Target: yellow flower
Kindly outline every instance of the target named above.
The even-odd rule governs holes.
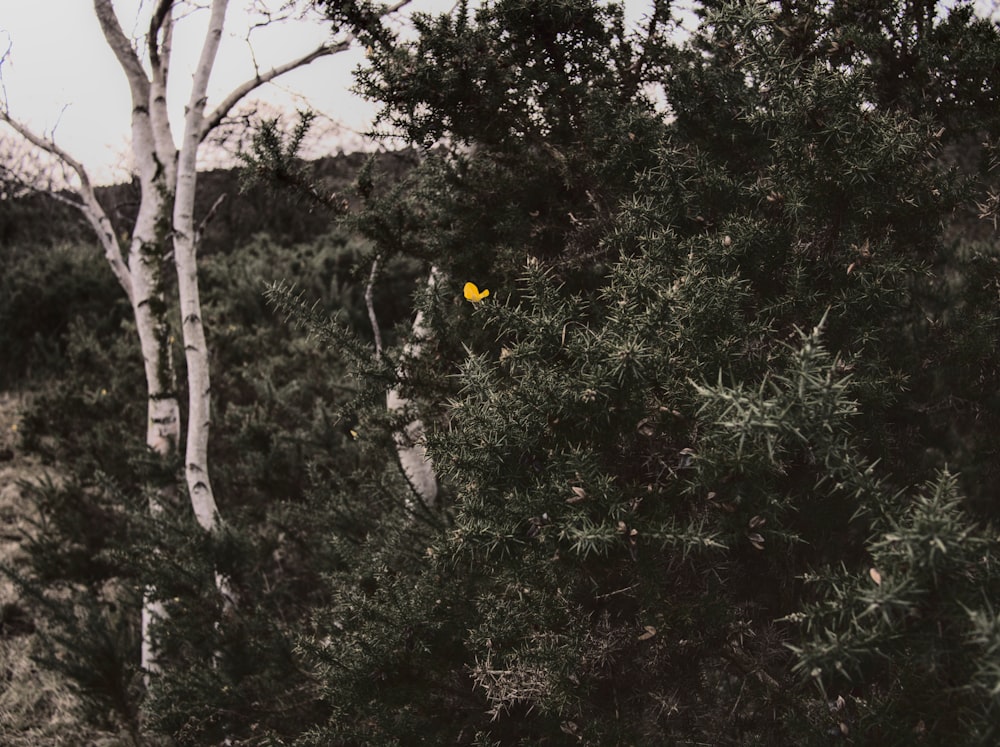
[[[489,296],[490,292],[487,288],[482,291],[481,292],[475,284],[471,282],[467,282],[464,287],[464,295],[465,299],[473,303],[478,303],[488,296]]]

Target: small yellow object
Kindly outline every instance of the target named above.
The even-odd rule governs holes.
[[[471,282],[467,282],[464,287],[464,295],[465,299],[473,303],[478,303],[490,295],[490,291],[487,289],[480,291],[476,285]]]
[[[18,426],[16,423],[11,425],[10,430],[13,432],[17,432],[18,428]]]
[[[106,389],[102,388],[100,392],[101,396],[106,396],[108,392],[107,391]]]
[[[351,437],[356,440],[358,437],[358,433],[355,429],[350,429],[349,433],[350,433]]]

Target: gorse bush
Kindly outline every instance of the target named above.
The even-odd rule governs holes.
[[[293,733],[318,715],[300,665],[294,655],[295,639],[310,610],[328,596],[320,575],[341,562],[318,528],[337,525],[337,518],[313,502],[311,484],[325,474],[347,475],[361,463],[341,408],[355,390],[336,351],[324,351],[289,330],[263,299],[265,283],[306,273],[311,281],[303,286],[325,314],[346,308],[348,318],[367,319],[363,306],[366,243],[336,231],[287,249],[262,236],[238,252],[211,255],[202,262],[205,316],[212,329],[214,430],[213,479],[230,528],[216,538],[205,538],[191,518],[186,496],[168,487],[176,484],[176,464],[151,458],[139,436],[145,417],[141,364],[130,323],[90,324],[85,317],[51,331],[62,349],[53,368],[72,374],[37,380],[20,428],[25,448],[42,455],[60,474],[51,484],[32,491],[40,518],[29,549],[30,568],[18,571],[35,614],[46,619],[51,653],[43,662],[69,674],[81,690],[87,718],[103,728],[115,723],[138,734],[143,688],[138,665],[138,613],[143,591],[155,587],[172,620],[155,631],[173,676],[163,679],[145,702],[142,725],[172,734],[186,744],[212,743],[239,734]],[[212,581],[215,570],[226,572],[241,600],[240,614],[221,626],[223,611]],[[383,303],[386,320],[409,312],[396,296]],[[150,499],[177,507],[149,517]],[[95,307],[118,297],[114,288],[91,299]],[[403,261],[393,265],[402,284],[409,273]],[[63,256],[39,253],[40,264]]]
[[[58,410],[28,420],[29,438],[81,466],[81,487],[49,490],[50,514],[80,498],[45,534],[50,562],[34,561],[36,587],[66,578],[101,602],[111,581],[131,588],[128,605],[153,587],[171,614],[157,631],[165,662],[145,701],[146,727],[186,744],[799,744],[993,744],[996,734],[1000,635],[994,606],[997,584],[998,255],[992,222],[1000,33],[967,8],[881,2],[841,5],[704,2],[690,40],[674,41],[668,5],[656,2],[637,33],[613,4],[501,0],[439,16],[417,15],[414,36],[399,40],[366,4],[323,2],[331,18],[351,23],[369,50],[358,87],[383,106],[380,124],[423,150],[413,169],[385,175],[374,161],[358,175],[359,209],[315,245],[285,248],[261,238],[236,253],[205,258],[206,316],[215,361],[213,477],[228,525],[207,538],[188,520],[142,515],[163,468],[112,440],[111,425],[71,442]],[[53,390],[52,401],[106,418],[102,380],[120,352],[77,327],[67,345],[84,387]],[[396,459],[400,431],[418,417],[440,487],[435,502],[421,501]],[[270,124],[246,162],[261,173],[291,176],[296,191],[311,188],[290,140]],[[124,724],[136,721],[125,671],[93,687]],[[213,590],[214,571],[230,577],[241,603],[228,611]],[[365,294],[370,283],[384,346],[376,353]],[[389,388],[409,400],[400,412],[386,409]]]
[[[65,337],[75,322],[102,335],[110,335],[128,315],[125,300],[114,304],[117,283],[86,249],[68,244],[41,247],[21,244],[0,244],[0,257],[4,270],[0,285],[0,345],[4,352],[0,367],[0,386],[11,389],[29,377],[44,378],[60,371],[63,358],[70,354]]]
[[[765,4],[711,6],[691,42],[677,48],[656,35],[629,38],[615,10],[582,3],[499,2],[418,23],[418,40],[371,53],[361,86],[385,105],[384,119],[419,144],[450,137],[455,147],[432,151],[389,199],[372,199],[361,222],[381,250],[422,256],[447,278],[417,298],[432,331],[405,370],[430,431],[428,451],[447,489],[442,530],[404,554],[398,533],[370,535],[356,571],[337,575],[314,656],[333,716],[309,743],[404,743],[418,734],[429,743],[515,744],[827,744],[832,736],[897,743],[991,743],[993,614],[995,490],[991,482],[952,476],[987,471],[996,354],[971,342],[994,338],[995,298],[972,309],[962,297],[997,272],[995,249],[944,241],[944,226],[983,184],[969,169],[951,168],[951,144],[993,131],[985,94],[928,93],[922,71],[936,68],[944,40],[967,28],[977,48],[961,58],[997,60],[997,30],[960,8],[939,17],[884,3],[850,13],[805,5],[796,13]],[[933,405],[949,392],[951,376],[966,380],[971,400],[947,416]],[[674,117],[669,123],[641,93],[651,82],[661,84]],[[873,40],[869,13],[881,13],[880,40],[898,32],[910,51]],[[492,293],[472,304],[461,297],[468,279]],[[976,385],[959,370],[973,365]]]

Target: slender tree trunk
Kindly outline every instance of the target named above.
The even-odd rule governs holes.
[[[138,174],[140,190],[140,205],[132,233],[127,260],[132,289],[130,297],[144,363],[147,392],[146,444],[153,452],[164,459],[176,458],[180,440],[180,413],[172,351],[172,341],[165,290],[164,274],[170,246],[173,185],[170,181],[173,156],[169,149],[163,154],[156,146],[164,141],[162,130],[165,126],[169,135],[165,101],[166,67],[163,58],[154,70],[155,85],[151,83],[128,38],[123,33],[110,0],[94,0],[94,9],[106,39],[128,79],[132,102],[131,131],[132,151]],[[154,600],[151,589],[143,593],[141,665],[148,674],[158,670],[151,633],[153,622],[166,616],[163,606]],[[163,486],[150,497],[150,511],[153,516],[162,512],[172,487]],[[169,45],[171,22],[168,14],[163,20],[165,40]],[[156,39],[150,39],[151,50]]]
[[[133,311],[143,357],[147,391],[147,446],[164,460],[175,460],[178,451],[181,421],[177,393],[166,299],[163,288],[167,236],[157,231],[154,219],[151,234],[140,208],[140,218],[137,222],[129,256],[129,264],[135,292]],[[152,589],[144,591],[141,618],[141,666],[147,673],[158,672],[151,632],[152,624],[166,615],[163,605],[153,599]],[[160,486],[150,497],[150,511],[153,517],[163,512],[169,494],[174,491],[174,486]],[[163,194],[152,201],[143,199],[143,206],[162,214],[169,207]],[[162,190],[154,181],[143,189]]]
[[[172,337],[164,286],[169,240],[169,224],[162,219],[170,210],[169,189],[163,182],[163,173],[152,163],[140,173],[141,204],[129,253],[129,265],[135,296],[133,311],[143,357],[147,391],[147,447],[164,460],[175,460],[179,449],[181,420],[172,350]],[[152,624],[166,615],[163,605],[153,600],[151,589],[144,592],[141,619],[142,632],[141,665],[146,672],[158,672],[151,632]],[[149,509],[154,517],[162,512],[175,486],[161,486],[151,494]],[[151,152],[144,156],[153,162]]]
[[[221,520],[210,478],[208,452],[211,418],[211,385],[209,352],[203,322],[197,266],[198,234],[195,223],[195,209],[197,178],[197,153],[205,131],[206,91],[223,31],[228,0],[213,0],[210,21],[193,82],[185,117],[183,137],[177,161],[177,182],[173,218],[173,242],[188,380],[189,407],[185,461],[185,475],[193,511],[201,527],[208,532],[215,532],[221,527]],[[216,571],[215,582],[226,608],[236,605],[236,597],[227,577]]]
[[[172,10],[178,0],[156,0],[147,35],[148,72],[132,40],[122,31],[112,0],[92,0],[95,14],[107,42],[128,80],[132,100],[131,143],[141,191],[139,211],[126,254],[96,197],[85,168],[49,138],[40,137],[0,107],[0,118],[28,142],[56,157],[78,175],[80,183],[73,200],[51,191],[52,196],[79,208],[96,232],[110,267],[129,298],[134,315],[143,358],[147,390],[146,444],[161,458],[175,458],[180,442],[180,415],[163,273],[172,246],[177,276],[189,389],[189,417],[185,459],[185,474],[195,516],[205,531],[217,530],[220,520],[208,470],[208,441],[211,418],[209,360],[199,301],[194,210],[198,146],[243,98],[267,82],[320,58],[350,49],[353,34],[321,45],[290,61],[266,71],[256,70],[248,80],[234,88],[211,113],[205,115],[206,91],[223,30],[228,0],[212,0],[208,30],[192,85],[180,153],[176,150],[167,112],[168,75],[174,28]],[[153,622],[166,616],[149,588],[144,593],[142,615],[142,665],[148,674],[158,669],[150,631]],[[153,515],[165,510],[174,487],[164,487],[149,500]],[[228,604],[233,600],[225,579],[217,575],[216,582]],[[401,0],[385,11],[394,12],[410,0]]]
[[[409,422],[402,430],[395,433],[394,438],[398,458],[402,469],[417,499],[427,508],[431,508],[437,503],[438,485],[432,461],[427,454],[424,442],[425,429],[422,420],[418,418]],[[406,344],[403,351],[404,358],[417,357],[422,353],[424,341],[431,335],[424,322],[423,311],[417,313],[412,326],[412,341]],[[397,386],[387,392],[387,410],[391,413],[403,411],[411,401],[403,396]],[[427,282],[429,290],[436,286],[440,274],[436,267],[432,267]]]
[[[206,102],[205,94],[224,26],[228,0],[214,0],[208,29],[194,79],[185,118],[184,132],[177,165],[177,189],[173,214],[175,262],[177,273],[184,345],[188,375],[189,410],[185,462],[186,479],[193,510],[200,525],[207,531],[214,531],[220,522],[208,468],[208,448],[211,419],[211,389],[209,357],[202,316],[197,269],[197,248],[194,211],[197,179],[197,154],[200,143]]]

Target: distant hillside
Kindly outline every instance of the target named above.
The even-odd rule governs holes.
[[[328,212],[295,196],[258,185],[241,194],[239,168],[207,170],[199,175],[197,209],[199,222],[222,194],[226,197],[205,229],[200,250],[204,253],[225,252],[241,245],[255,234],[266,232],[282,244],[306,241],[328,230],[332,217]],[[45,245],[91,239],[90,229],[76,210],[43,195],[31,195],[11,200],[0,199],[0,248],[26,244]],[[309,162],[310,175],[326,194],[336,192],[353,205],[355,201],[352,186],[359,171],[369,158],[376,158],[382,171],[394,175],[402,174],[415,163],[414,151],[406,150],[397,152],[340,154]],[[138,207],[138,182],[132,182],[97,188],[97,194],[120,234],[128,232]]]

